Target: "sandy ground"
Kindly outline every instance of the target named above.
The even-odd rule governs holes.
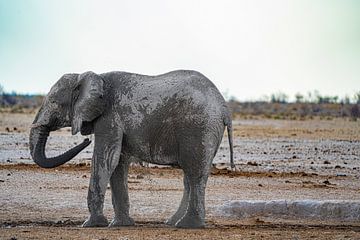
[[[360,123],[342,119],[295,121],[259,119],[234,121],[235,133],[235,159],[238,171],[235,173],[228,170],[228,144],[225,138],[217,155],[206,192],[207,224],[206,229],[190,230],[169,228],[162,223],[175,212],[182,196],[182,173],[180,169],[163,168],[147,168],[136,166],[131,167],[129,175],[130,212],[137,226],[115,229],[100,228],[84,229],[79,226],[88,216],[86,200],[87,190],[90,175],[89,162],[93,148],[89,148],[71,163],[56,169],[45,170],[29,164],[28,141],[28,130],[34,115],[14,114],[0,114],[0,239],[188,239],[360,239],[360,222],[341,222],[322,220],[292,219],[274,219],[261,216],[253,219],[239,219],[221,216],[217,209],[225,202],[231,200],[272,200],[279,199],[298,200],[303,199],[326,200],[360,200]],[[67,128],[51,135],[48,145],[49,155],[56,154],[81,141],[82,136],[71,136]],[[105,212],[110,221],[113,215],[110,190],[106,193]]]

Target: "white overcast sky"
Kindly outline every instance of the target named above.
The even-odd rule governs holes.
[[[8,92],[13,90],[23,93],[46,93],[62,74],[70,72],[83,72],[89,70],[99,73],[115,70],[126,71],[154,75],[177,69],[191,69],[200,71],[214,82],[220,90],[234,96],[240,100],[254,100],[278,91],[284,92],[291,96],[298,92],[305,93],[317,89],[322,94],[343,96],[347,94],[351,95],[360,90],[360,1],[352,0],[231,0],[213,1],[207,0],[141,1],[133,0],[111,1],[94,1],[0,0],[0,83]]]

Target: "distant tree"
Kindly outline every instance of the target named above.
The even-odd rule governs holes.
[[[332,103],[337,103],[339,98],[338,96],[332,96],[331,104]]]
[[[258,101],[261,102],[269,102],[270,101],[270,97],[267,95],[263,95],[263,97],[262,95]]]
[[[350,104],[350,97],[348,95],[344,95],[346,96],[342,99],[340,101],[341,104]]]
[[[307,98],[306,102],[313,102],[312,97],[312,93],[309,91],[307,94]]]
[[[232,95],[228,98],[228,101],[234,101],[232,102],[237,101],[238,101],[236,97]]]
[[[309,91],[307,94],[307,98],[306,102],[314,103],[318,103],[321,98],[322,98],[318,90],[313,90],[313,92]]]
[[[295,95],[296,103],[300,103],[304,101],[304,96],[300,93],[296,93]]]
[[[318,90],[314,90],[313,97],[313,101],[314,99],[316,103],[322,103],[323,102],[323,98],[320,94]]]
[[[356,104],[360,104],[360,91],[359,91],[355,93],[354,97],[354,101]]]
[[[316,103],[321,104],[333,103],[337,103],[338,99],[338,96],[323,96],[319,93],[320,92],[316,90],[315,89],[313,97],[314,96],[316,100]]]
[[[271,93],[270,101],[273,103],[287,103],[288,97],[285,93],[279,92],[278,93],[272,94]]]
[[[339,96],[325,96],[321,97],[321,102],[318,103],[337,103],[338,97]]]

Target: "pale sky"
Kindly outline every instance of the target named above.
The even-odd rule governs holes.
[[[193,69],[201,72],[214,82],[221,92],[226,92],[240,100],[253,100],[281,91],[291,96],[298,92],[305,94],[309,91],[316,89],[323,95],[351,95],[360,90],[360,0],[223,0],[219,1],[203,0],[147,0],[97,1],[63,0],[59,1],[37,0],[0,0],[0,83],[8,92],[13,90],[23,93],[47,93],[52,85],[65,73],[74,72],[79,73],[90,70],[99,73],[115,70],[155,75],[178,69]]]

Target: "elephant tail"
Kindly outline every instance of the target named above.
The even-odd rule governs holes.
[[[230,116],[228,115],[225,119],[224,123],[227,128],[227,132],[229,144],[230,152],[230,162],[231,168],[232,170],[236,170],[233,157],[233,134],[232,121]]]

